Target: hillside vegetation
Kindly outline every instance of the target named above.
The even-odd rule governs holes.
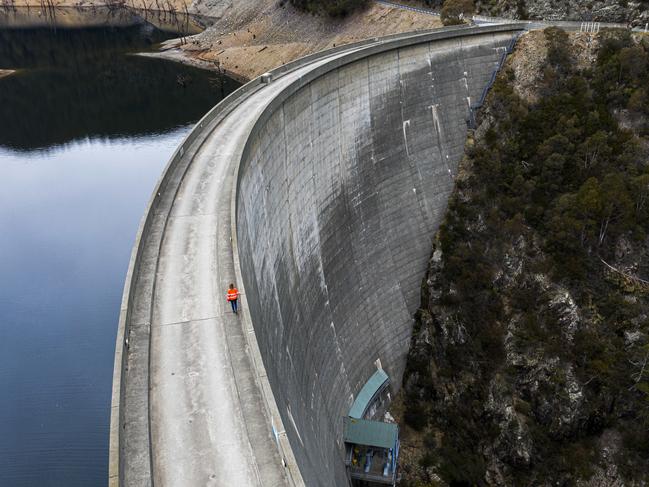
[[[476,0],[476,5],[479,12],[486,15],[491,15],[520,18],[555,20],[590,20],[604,22],[635,22],[642,25],[649,20],[649,0],[594,0],[587,2],[580,0],[564,0],[560,1],[546,0]]]
[[[595,0],[587,2],[576,0],[553,1],[549,0],[474,0],[421,0],[399,0],[405,2],[426,6],[430,8],[439,9],[445,8],[453,10],[457,9],[459,5],[473,4],[472,12],[484,15],[523,19],[568,20],[582,20],[606,22],[618,22],[623,23],[632,22],[643,27],[649,20],[649,0],[630,0],[626,1],[614,0]]]
[[[333,16],[341,16],[349,14],[353,11],[364,7],[368,5],[369,0],[290,0],[291,4],[300,9],[313,13],[324,13]]]
[[[437,238],[424,286],[404,382],[405,423],[423,440],[423,447],[403,467],[405,485],[645,485],[649,474],[649,38],[634,39],[626,32],[602,32],[591,68],[587,69],[576,58],[571,38],[563,31],[548,28],[541,37],[546,58],[533,86],[535,96],[522,98],[514,69],[505,69],[490,92],[475,139],[469,142],[457,186]]]

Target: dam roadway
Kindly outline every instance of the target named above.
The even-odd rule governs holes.
[[[273,71],[270,79],[251,81],[207,114],[173,156],[157,186],[139,230],[127,276],[117,338],[111,418],[110,486],[221,486],[348,485],[343,460],[342,419],[378,362],[390,376],[393,394],[398,390],[409,346],[413,315],[419,304],[419,289],[435,232],[444,214],[466,138],[468,110],[486,88],[512,40],[525,28],[519,24],[458,28],[398,35],[346,46],[305,58]],[[230,281],[244,292],[238,317],[231,312],[224,296]]]

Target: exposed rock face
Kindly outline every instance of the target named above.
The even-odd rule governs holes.
[[[405,384],[405,391],[418,395],[427,405],[416,413],[437,418],[436,425],[425,431],[428,438],[443,438],[436,442],[437,453],[454,457],[458,469],[475,469],[470,481],[477,485],[503,486],[512,485],[576,485],[581,487],[646,486],[648,477],[622,474],[619,467],[626,459],[621,432],[613,426],[609,429],[602,429],[612,421],[611,412],[618,407],[618,397],[604,388],[595,394],[588,388],[590,379],[576,372],[574,362],[552,347],[561,348],[555,341],[574,343],[576,332],[582,328],[598,329],[597,318],[582,310],[569,290],[553,281],[548,275],[531,273],[529,268],[541,263],[543,252],[534,242],[518,239],[507,252],[494,284],[501,294],[513,293],[518,289],[543,298],[535,312],[545,316],[538,336],[530,336],[523,314],[507,310],[503,312],[502,342],[489,344],[490,354],[475,353],[476,341],[487,339],[460,318],[453,305],[439,304],[444,292],[444,258],[438,247],[432,256],[425,286],[429,306],[420,312],[419,325],[411,351],[410,374]],[[634,318],[638,328],[624,333],[625,348],[630,356],[638,343],[647,343],[647,302],[643,312]],[[402,485],[417,485],[412,478],[436,479],[438,485],[447,485],[456,473],[440,465],[421,471],[412,477],[406,474]],[[564,446],[551,462],[557,464],[557,472],[548,471],[544,440]],[[455,439],[449,451],[444,439],[448,429],[464,429],[464,452]],[[635,416],[634,405],[621,406],[620,416]],[[593,437],[581,443],[586,431],[592,431]],[[493,360],[492,367],[479,362]],[[533,472],[537,469],[543,472],[537,477]],[[428,372],[428,377],[422,376],[422,369]],[[519,477],[526,470],[531,475]]]
[[[479,6],[481,10],[494,14],[498,14],[512,18],[526,17],[532,19],[557,20],[580,20],[623,23],[631,22],[641,24],[649,19],[649,3],[645,1],[628,1],[598,0],[587,2],[576,0],[524,0],[516,2],[509,0],[500,0],[494,5],[480,1]]]

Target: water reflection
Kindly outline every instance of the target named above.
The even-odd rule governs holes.
[[[214,75],[172,63],[125,55],[169,36],[145,25],[115,28],[64,30],[0,30],[0,68],[21,68],[20,72],[0,81],[0,486],[85,487],[107,484],[109,412],[115,335],[123,282],[138,222],[160,171],[193,122],[236,85],[232,80],[219,84]],[[188,80],[185,89],[176,82],[179,76]]]
[[[98,141],[84,141],[47,152],[17,153],[0,149],[0,399],[0,485],[10,487],[46,486],[87,487],[105,485],[107,480],[108,431],[114,342],[123,282],[135,230],[152,188],[166,160],[189,127],[185,127],[164,135],[103,143]]]
[[[206,108],[238,86],[234,81],[188,66],[130,55],[172,36],[147,24],[121,28],[65,29],[10,29],[0,30],[0,69],[19,69],[14,75],[0,79],[0,145],[17,150],[39,149],[63,144],[86,137],[122,137],[150,133],[161,133],[200,117]]]

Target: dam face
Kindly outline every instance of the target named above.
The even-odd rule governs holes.
[[[414,313],[419,305],[420,286],[431,250],[432,239],[444,214],[465,143],[469,105],[477,101],[496,69],[514,34],[510,30],[437,40],[376,53],[339,66],[302,83],[267,110],[252,130],[241,160],[236,198],[236,223],[240,263],[252,320],[268,378],[300,471],[307,486],[348,485],[343,459],[342,422],[359,390],[380,364],[390,377],[393,394],[399,388],[409,346]]]
[[[398,390],[405,365],[413,319],[433,237],[446,208],[465,141],[469,109],[487,89],[511,41],[529,26],[525,24],[463,27],[400,34],[339,47],[289,63],[241,87],[204,116],[176,150],[155,187],[137,234],[125,283],[117,335],[111,411],[109,486],[347,486],[349,482],[344,464],[343,421],[358,393],[379,365],[390,375],[392,395]],[[243,291],[238,315],[233,313],[223,295],[232,281]]]

